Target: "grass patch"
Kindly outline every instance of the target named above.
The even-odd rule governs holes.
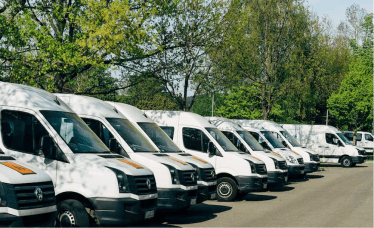
[[[367,160],[368,161],[373,161],[373,155],[368,155],[366,156]]]

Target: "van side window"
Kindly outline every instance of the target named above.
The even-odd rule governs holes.
[[[271,150],[271,149],[267,143],[266,141],[263,141],[265,140],[261,137],[260,136],[259,134],[255,132],[250,132],[249,130],[249,132],[260,144],[260,145],[266,149]]]
[[[105,144],[108,148],[109,146],[109,139],[115,138],[113,136],[105,126],[100,121],[92,119],[86,118],[82,118],[82,119],[91,129]]]
[[[185,148],[189,149],[203,152],[207,153],[208,147],[208,143],[210,142],[209,138],[205,135],[205,133],[198,129],[190,128],[184,128],[182,129],[183,135],[183,141]]]
[[[365,140],[369,141],[373,141],[373,136],[369,134],[365,134]]]
[[[231,132],[225,131],[221,131],[234,145],[236,147],[241,151],[245,152],[247,151],[244,145],[241,141],[236,135]],[[241,137],[243,137],[242,135]]]
[[[272,132],[272,133],[284,146],[289,148],[289,147],[286,141],[276,132]]]
[[[159,127],[173,140],[174,132],[174,127],[162,126]]]
[[[1,113],[1,130],[2,140],[5,147],[9,149],[18,151],[30,154],[38,155],[40,152],[41,138],[44,136],[50,136],[46,130],[36,117],[30,114],[18,111],[3,110]]]
[[[325,135],[326,142],[329,144],[338,145],[338,141],[339,141],[335,134],[327,133]]]
[[[348,140],[353,141],[353,133],[346,132],[344,133],[345,137],[347,137]]]
[[[362,139],[362,134],[361,133],[357,133],[357,137],[356,141],[361,141]]]

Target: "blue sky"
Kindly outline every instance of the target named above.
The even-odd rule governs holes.
[[[334,27],[338,26],[340,21],[344,21],[346,17],[345,16],[345,12],[347,8],[356,3],[357,4],[361,6],[359,7],[366,9],[368,13],[373,13],[373,0],[307,0],[306,4],[310,6],[312,11],[317,13],[320,16],[328,15],[328,16],[332,21],[334,25]]]

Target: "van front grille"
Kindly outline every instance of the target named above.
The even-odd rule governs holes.
[[[279,167],[279,168],[283,170],[287,170],[288,169],[286,161],[278,161]]]
[[[178,170],[180,182],[182,185],[189,186],[197,185],[197,176],[196,171],[182,171]]]
[[[157,188],[155,178],[153,175],[149,175],[145,176],[127,176],[128,178],[129,183],[130,191],[135,194],[140,195],[152,194],[157,193]]]
[[[313,161],[318,161],[316,162],[320,161],[319,155],[317,154],[313,154],[312,157]]]
[[[266,165],[264,164],[255,164],[256,169],[256,173],[261,174],[267,174]]]
[[[208,168],[206,169],[202,169],[201,168],[202,172],[200,172],[202,177],[200,178],[204,181],[213,181],[217,180],[214,168]]]
[[[299,164],[304,164],[303,158],[298,158],[297,160]]]

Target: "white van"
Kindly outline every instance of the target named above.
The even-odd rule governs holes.
[[[1,82],[0,87],[0,106],[1,138],[0,149],[6,154],[40,169],[47,173],[51,178],[54,184],[58,211],[57,220],[57,226],[89,226],[91,222],[95,222],[99,225],[122,225],[152,217],[155,211],[157,196],[157,190],[154,175],[149,169],[123,156],[112,154],[109,150],[81,119],[60,99],[50,93],[33,87]]]
[[[373,150],[374,144],[373,139],[373,135],[370,133],[369,132],[357,131],[356,145],[365,149],[365,155],[373,155]],[[343,132],[347,139],[353,142],[353,131],[345,131]]]
[[[244,196],[251,191],[260,191],[267,187],[267,173],[265,163],[257,158],[239,151],[215,126],[209,123],[207,119],[194,113],[178,111],[145,111],[146,115],[154,120],[173,140],[181,149],[192,155],[207,161],[213,165],[217,174],[217,199],[221,201],[231,201],[238,197]]]
[[[67,103],[88,125],[104,143],[110,147],[112,143],[118,144],[117,153],[130,158],[144,165],[153,171],[156,179],[158,196],[157,205],[157,210],[161,211],[172,210],[182,210],[196,204],[197,192],[197,174],[194,168],[188,164],[166,154],[159,153],[158,148],[153,145],[134,125],[112,105],[104,101],[90,97],[67,94],[58,94],[58,97]]]
[[[282,156],[287,162],[288,169],[288,173],[289,177],[305,177],[305,167],[303,159],[299,154],[286,148],[271,132],[263,128],[257,129],[258,128],[253,128],[249,126],[243,125],[235,121],[237,123],[243,128],[249,132],[260,144],[264,148]]]
[[[319,153],[322,162],[328,162],[341,163],[341,167],[349,167],[354,166],[358,163],[364,163],[366,159],[365,150],[355,146],[345,137],[343,133],[336,128],[332,126],[326,125],[313,125],[291,124],[284,124],[281,126],[285,129],[303,145],[308,147]]]
[[[268,184],[282,184],[288,182],[288,169],[287,165],[286,160],[279,155],[280,154],[272,153],[268,150],[265,150],[253,137],[248,131],[242,128],[237,124],[233,122],[228,119],[220,117],[206,117],[210,123],[216,126],[238,149],[242,151],[250,154],[262,160],[266,164],[268,179]]]
[[[272,132],[277,139],[286,147],[302,156],[305,166],[305,173],[311,173],[317,171],[320,165],[319,154],[307,148],[302,146],[283,128],[278,124],[272,121],[266,120],[241,120],[239,124],[243,124],[244,121],[247,126],[247,124],[255,128],[263,128]]]
[[[53,184],[51,179],[47,174],[36,168],[26,164],[16,161],[13,157],[4,155],[0,150],[0,226],[13,227],[28,226],[26,227],[44,226],[49,227],[54,225],[56,214],[56,199]]]
[[[197,178],[198,190],[197,203],[200,203],[206,200],[211,199],[215,199],[216,195],[216,190],[217,180],[214,168],[211,164],[204,160],[191,155],[182,151],[154,121],[146,116],[143,111],[133,106],[121,103],[109,102],[112,105],[128,119],[145,136],[154,146],[158,148],[161,153],[167,154],[189,164],[195,168],[197,172]]]

